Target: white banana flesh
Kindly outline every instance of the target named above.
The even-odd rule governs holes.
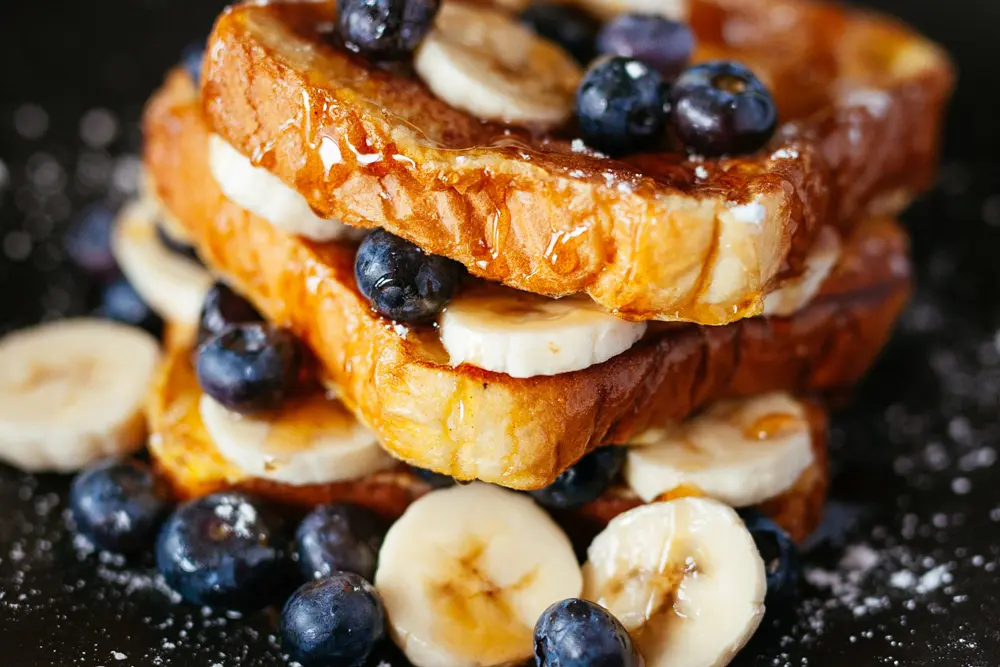
[[[143,299],[164,319],[182,324],[192,325],[198,322],[205,296],[213,283],[213,279],[206,269],[194,261],[167,248],[156,233],[159,211],[152,202],[140,200],[127,205],[119,215],[112,239],[112,250],[118,264],[127,279]]]
[[[140,329],[104,320],[81,318],[40,325],[13,333],[0,340],[0,460],[30,472],[72,472],[102,458],[130,453],[142,446],[146,434],[142,406],[160,356],[157,340]]]
[[[358,479],[393,466],[397,462],[383,450],[374,434],[358,422],[341,402],[318,392],[311,396],[291,400],[276,412],[259,415],[243,415],[230,411],[207,395],[202,395],[199,406],[202,421],[220,454],[250,476],[271,480],[295,486],[332,483]]]
[[[490,286],[484,289],[467,291],[451,302],[439,320],[440,337],[453,365],[466,364],[518,378],[558,374],[580,370],[605,361],[627,350],[642,337],[646,329],[645,322],[628,322],[610,314],[589,298],[581,296],[555,299],[509,289]]]
[[[317,215],[302,195],[265,169],[257,166],[218,135],[209,135],[209,165],[213,176],[226,197],[243,208],[271,223],[274,227],[293,235],[320,242],[355,239],[363,235],[365,231],[349,227],[337,220],[323,218]]]
[[[415,53],[414,68],[433,93],[453,107],[471,114],[481,119],[547,129],[560,125],[572,115],[576,89],[582,76],[581,68],[561,47],[543,38],[497,9],[448,1],[443,4],[433,27]]]
[[[644,501],[649,502],[676,489],[687,488],[735,507],[755,505],[777,497],[792,487],[814,460],[812,433],[804,404],[783,392],[717,403],[704,412],[658,435],[656,440],[648,438],[629,447],[623,474],[626,482]]]
[[[381,549],[374,583],[384,600],[393,638],[416,667],[482,667],[518,663],[532,656],[532,629],[539,616],[552,603],[581,594],[581,572],[569,540],[556,523],[527,496],[483,483],[434,491],[413,503],[389,530]]]
[[[718,501],[705,498],[684,498],[641,506],[615,517],[588,548],[588,560],[584,567],[584,597],[604,606],[623,623],[636,643],[647,667],[721,667],[727,664],[752,635],[763,616],[766,577],[764,565],[752,537],[734,510]]]
[[[824,227],[819,232],[812,248],[806,258],[803,273],[786,282],[778,289],[768,294],[765,298],[763,314],[769,316],[787,317],[792,315],[806,306],[819,291],[826,279],[830,274],[840,257],[842,247],[839,235],[832,228]]]

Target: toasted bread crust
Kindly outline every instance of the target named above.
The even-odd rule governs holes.
[[[243,490],[280,503],[305,507],[334,502],[350,502],[366,506],[391,519],[400,516],[409,504],[431,489],[404,465],[355,481],[322,485],[294,486],[250,477],[221,457],[202,421],[198,407],[201,394],[191,363],[190,334],[172,335],[146,405],[146,412],[151,431],[150,450],[157,467],[179,498],[188,499],[227,489]],[[828,477],[825,412],[813,404],[810,414],[815,461],[800,477],[792,489],[761,506],[761,510],[773,517],[799,542],[814,530],[821,517]],[[557,512],[556,517],[578,544],[584,547],[615,516],[642,503],[640,499],[621,483],[610,488],[598,499],[576,510]]]
[[[438,100],[417,80],[374,67],[357,56],[332,47],[315,30],[333,18],[334,2],[245,4],[226,11],[215,25],[203,74],[203,102],[209,124],[231,144],[302,193],[319,213],[360,227],[383,227],[431,252],[455,258],[476,275],[535,293],[558,295],[583,292],[624,317],[721,324],[761,312],[763,296],[797,269],[820,225],[847,228],[869,213],[893,215],[930,182],[938,154],[939,126],[952,81],[951,65],[938,48],[885,17],[805,0],[689,0],[689,19],[700,40],[696,60],[726,57],[746,61],[774,90],[784,124],[770,146],[757,155],[731,160],[689,161],[676,154],[645,154],[618,161],[575,149],[568,141],[482,122]]]
[[[378,317],[357,291],[353,275],[354,248],[338,244],[312,244],[287,235],[224,198],[210,175],[206,162],[207,133],[195,104],[190,80],[175,72],[149,105],[145,120],[147,168],[163,204],[185,225],[205,262],[253,301],[269,320],[291,329],[311,347],[343,399],[394,455],[409,463],[464,479],[480,479],[523,490],[543,487],[590,450],[602,444],[621,444],[645,430],[681,419],[715,399],[781,390],[796,392],[839,390],[852,386],[875,359],[910,291],[906,237],[895,223],[883,219],[867,222],[847,241],[842,260],[811,305],[791,318],[749,318],[721,328],[653,322],[645,338],[624,354],[581,371],[554,376],[519,379],[467,366],[450,367],[433,329],[405,328]]]

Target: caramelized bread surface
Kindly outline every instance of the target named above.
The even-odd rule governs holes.
[[[435,98],[420,81],[398,70],[381,69],[335,45],[330,34],[335,2],[244,3],[222,14],[211,37],[203,73],[202,102],[210,126],[245,155],[300,192],[319,213],[361,227],[383,227],[431,252],[460,260],[475,275],[532,292],[559,296],[583,291],[622,317],[720,324],[762,312],[762,296],[801,269],[801,260],[822,224],[847,229],[868,215],[894,215],[931,181],[937,159],[940,122],[953,79],[950,62],[938,47],[888,17],[809,0],[681,0],[663,5],[690,21],[699,41],[695,61],[732,57],[750,66],[775,93],[782,124],[770,145],[754,156],[716,160],[689,159],[674,153],[650,153],[613,161],[574,144],[572,127],[547,135],[483,122]],[[606,14],[623,3],[612,0],[586,0],[590,8]]]
[[[312,244],[284,233],[224,198],[211,176],[206,161],[207,134],[188,79],[176,72],[148,106],[145,122],[147,170],[164,205],[185,226],[204,261],[255,303],[270,321],[289,328],[309,345],[343,400],[395,456],[411,464],[467,480],[476,478],[523,490],[545,486],[577,459],[601,444],[623,444],[639,433],[683,418],[715,399],[774,391],[843,391],[858,381],[878,354],[910,292],[906,236],[894,221],[872,218],[848,237],[841,260],[813,302],[791,318],[748,318],[720,328],[676,323],[651,323],[645,338],[621,355],[587,369],[561,375],[518,379],[468,366],[451,367],[433,328],[405,327],[378,317],[357,290],[353,274],[354,248],[339,244]]]
[[[201,394],[191,363],[190,337],[173,337],[149,397],[146,411],[151,433],[150,450],[158,469],[170,483],[177,496],[185,499],[227,489],[237,489],[251,492],[281,503],[306,507],[333,502],[351,502],[369,507],[390,519],[398,517],[412,501],[429,491],[430,487],[404,465],[354,481],[320,485],[294,486],[248,476],[220,455],[202,421],[198,407]],[[797,540],[802,540],[814,530],[820,521],[828,479],[825,413],[814,405],[809,412],[815,460],[789,491],[761,506],[761,510],[773,517]],[[558,512],[556,517],[578,544],[585,545],[615,516],[642,503],[623,483],[608,489],[599,499],[576,510]]]

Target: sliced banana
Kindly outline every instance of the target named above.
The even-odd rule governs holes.
[[[0,339],[0,460],[32,472],[52,471],[71,472],[101,458],[132,452],[143,444],[145,429],[142,406],[159,358],[158,342],[143,330],[103,320],[80,318],[27,328]]]
[[[227,198],[287,233],[319,242],[359,238],[365,231],[350,227],[337,220],[322,218],[316,214],[302,195],[262,167],[258,167],[218,135],[209,135],[209,164],[214,178]]]
[[[824,227],[820,231],[805,261],[803,272],[793,279],[785,282],[782,286],[765,297],[763,315],[786,317],[798,311],[811,301],[833,269],[840,257],[841,251],[841,243],[839,235],[831,227]]]
[[[450,105],[485,120],[549,128],[560,125],[570,117],[573,111],[575,91],[582,76],[581,69],[565,51],[496,9],[450,1],[443,4],[433,27],[416,52],[413,67],[433,93]]]
[[[247,416],[230,411],[207,395],[201,397],[199,406],[202,420],[220,454],[249,475],[292,485],[323,484],[357,479],[395,465],[396,461],[383,450],[374,434],[359,423],[342,403],[318,393],[289,403],[273,414]]]
[[[119,215],[112,240],[113,253],[123,273],[144,300],[165,319],[184,324],[197,324],[205,296],[214,281],[207,270],[196,262],[167,248],[156,233],[158,210],[151,202],[140,200],[127,205]]]
[[[718,501],[704,498],[684,498],[641,506],[615,517],[588,548],[588,560],[583,567],[584,597],[602,605],[622,622],[638,646],[647,667],[720,667],[727,664],[755,631],[763,615],[766,586],[765,568],[752,537],[735,511]]]
[[[777,393],[752,398],[721,402],[661,435],[658,441],[630,446],[623,474],[628,485],[645,501],[650,502],[665,494],[680,488],[695,488],[702,494],[736,507],[755,505],[778,496],[792,487],[801,475],[814,461],[811,430],[804,405],[787,394]]]
[[[627,350],[642,337],[646,329],[645,322],[628,322],[610,314],[589,298],[581,296],[555,299],[509,289],[492,287],[467,291],[451,302],[439,320],[440,337],[453,365],[466,363],[486,370],[503,373],[519,378],[565,373],[583,369],[605,361]]]
[[[580,569],[569,539],[547,514],[528,497],[490,485],[474,484],[435,491],[414,502],[389,530],[381,548],[375,584],[384,600],[393,638],[416,667],[481,667],[522,662],[532,654],[532,630],[537,619],[552,602],[580,595],[582,584]]]

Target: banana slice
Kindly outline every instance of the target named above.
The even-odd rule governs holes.
[[[27,471],[72,472],[100,458],[132,452],[143,444],[146,429],[141,407],[159,358],[158,342],[143,330],[103,320],[80,318],[27,328],[0,339],[0,459]]]
[[[204,425],[221,455],[249,475],[293,485],[323,484],[357,479],[395,465],[396,461],[383,450],[374,434],[359,423],[341,403],[318,393],[296,401],[291,401],[275,414],[246,416],[230,411],[207,395],[201,396],[199,409]]]
[[[489,287],[464,293],[448,305],[439,322],[440,337],[453,365],[466,364],[520,378],[564,373],[583,369],[605,361],[627,350],[644,335],[646,324],[642,322],[628,322],[610,314],[589,298],[580,296],[555,299],[509,289]]]
[[[841,248],[840,236],[831,228],[825,226],[819,232],[812,248],[806,258],[803,272],[793,279],[785,282],[782,286],[765,297],[763,314],[769,316],[788,317],[808,304],[818,291],[840,258]]]
[[[580,595],[583,580],[569,539],[547,514],[528,497],[490,485],[474,484],[434,491],[413,503],[388,531],[381,550],[374,582],[384,601],[394,640],[416,667],[483,667],[521,662],[531,656],[533,625],[544,610],[555,601]]]
[[[165,319],[184,324],[194,324],[198,322],[200,311],[206,294],[213,282],[211,275],[198,263],[167,248],[156,234],[158,209],[149,202],[140,200],[127,205],[119,215],[112,240],[112,250],[121,270],[145,301]]]
[[[485,120],[550,128],[563,124],[573,113],[575,91],[582,75],[581,69],[565,51],[498,10],[450,1],[443,4],[433,27],[415,53],[414,69],[434,94],[452,106]]]
[[[720,667],[727,664],[755,631],[763,615],[766,586],[765,568],[752,537],[735,511],[720,502],[704,498],[685,498],[641,506],[615,517],[588,548],[588,561],[583,567],[584,597],[602,605],[621,621],[635,641],[648,667]]]
[[[336,220],[322,218],[316,214],[302,195],[263,168],[254,166],[250,160],[217,135],[209,135],[209,164],[214,178],[227,198],[287,233],[319,242],[360,238],[366,232],[348,226]]]
[[[719,403],[663,434],[657,442],[629,446],[624,472],[625,481],[644,501],[649,502],[678,488],[696,488],[703,494],[735,507],[755,505],[778,496],[790,489],[814,460],[811,431],[804,405],[787,394],[777,393],[746,399]]]

